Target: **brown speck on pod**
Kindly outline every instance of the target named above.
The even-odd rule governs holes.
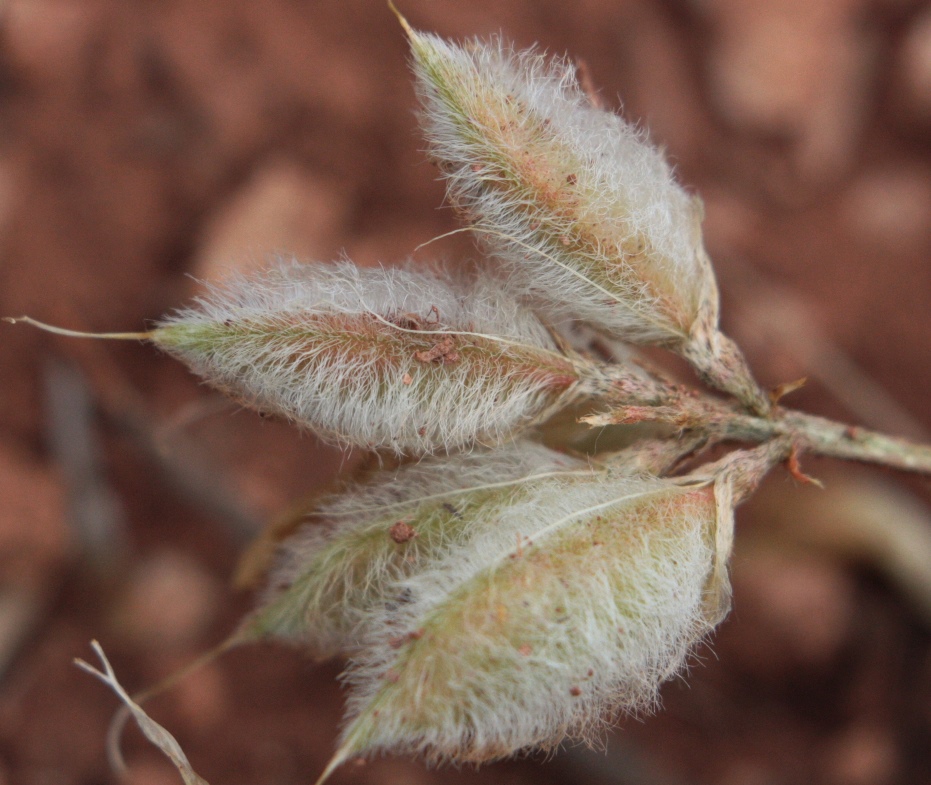
[[[581,695],[582,691],[580,687],[575,685],[570,688],[569,692],[572,696],[576,697]]]
[[[422,628],[404,634],[388,640],[388,645],[393,649],[399,649],[406,643],[419,640],[424,636],[424,629]]]
[[[389,528],[389,535],[394,542],[399,544],[403,544],[408,542],[416,537],[417,533],[415,529],[407,523],[403,521],[398,521]]]
[[[398,649],[407,643],[412,641],[421,639],[425,635],[425,631],[422,627],[402,635],[391,638],[388,642],[389,646],[393,649]]]
[[[447,335],[430,349],[425,351],[419,351],[414,353],[415,360],[423,363],[440,362],[446,364],[455,362],[459,360],[459,355],[455,350],[455,344],[453,338]]]
[[[410,313],[403,313],[389,318],[392,324],[404,330],[416,331],[421,329],[423,325],[421,319],[416,314]]]

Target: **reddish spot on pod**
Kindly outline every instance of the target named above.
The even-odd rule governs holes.
[[[567,176],[566,180],[567,184],[572,185],[576,184],[577,180],[577,175],[573,173],[572,173]]]
[[[424,628],[420,628],[411,632],[389,639],[389,646],[393,649],[398,649],[407,643],[422,638],[425,633]]]
[[[417,532],[414,528],[404,521],[398,521],[389,528],[389,535],[394,542],[400,544],[408,542],[418,536]]]
[[[519,653],[524,656],[528,656],[532,653],[533,649],[532,649],[531,645],[525,643],[521,645],[518,649]]]
[[[397,671],[389,670],[385,676],[386,681],[393,684],[397,683],[400,679],[400,675]]]
[[[570,688],[569,692],[572,696],[576,697],[581,695],[582,690],[579,686],[575,685]]]
[[[408,385],[412,384],[413,380],[413,378],[409,373],[405,373],[402,378],[402,382],[404,385]]]
[[[410,313],[388,316],[388,321],[400,328],[407,330],[419,330],[422,326],[421,319],[416,314]]]
[[[455,343],[452,337],[447,335],[430,349],[425,351],[418,351],[414,353],[414,358],[421,363],[441,362],[448,365],[459,360],[459,354],[455,350]]]

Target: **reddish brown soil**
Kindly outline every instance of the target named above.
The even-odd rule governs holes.
[[[0,312],[89,330],[136,330],[196,292],[195,278],[255,265],[275,251],[323,261],[345,254],[360,263],[402,260],[420,243],[456,226],[417,132],[403,36],[383,2],[264,2],[9,0],[0,6]],[[910,0],[611,0],[406,1],[403,9],[414,25],[456,37],[496,33],[583,59],[604,96],[666,147],[684,182],[706,199],[706,237],[721,278],[725,323],[767,386],[809,375],[809,385],[790,399],[798,407],[919,437],[931,425],[931,5]],[[25,327],[1,325],[0,359],[0,785],[73,785],[111,781],[103,741],[116,701],[109,691],[70,665],[99,637],[129,690],[150,684],[221,639],[251,605],[250,595],[227,588],[251,525],[271,519],[341,469],[343,457],[286,427],[234,409],[213,412],[215,398],[179,367],[145,347],[64,340]],[[666,686],[662,711],[610,733],[607,755],[575,750],[471,771],[429,771],[407,760],[381,760],[339,772],[334,783],[828,783],[842,785],[931,782],[931,645],[927,568],[911,584],[881,535],[886,524],[858,494],[890,495],[889,527],[910,513],[927,516],[927,484],[810,460],[803,468],[828,480],[833,512],[781,474],[743,514],[734,565],[735,611],[684,678]],[[213,785],[308,783],[321,770],[333,747],[342,712],[337,665],[315,666],[297,652],[265,645],[232,653],[151,705],[153,714],[176,734],[198,771]],[[133,729],[124,744],[134,784],[172,782],[175,775]],[[473,258],[477,251],[461,235],[417,254]]]

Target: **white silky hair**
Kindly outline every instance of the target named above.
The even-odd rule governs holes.
[[[374,632],[366,650],[346,674],[351,688],[348,723],[337,759],[380,750],[424,755],[432,761],[483,762],[535,747],[550,749],[566,739],[596,740],[616,714],[653,708],[659,685],[682,668],[693,645],[711,629],[703,609],[704,586],[712,566],[715,507],[710,489],[684,488],[667,479],[590,474],[541,481],[532,496],[518,498],[496,514],[495,526],[483,526],[480,535],[396,586],[408,599],[394,614],[381,614],[369,624]],[[396,642],[406,634],[408,642],[399,649]]]
[[[316,659],[354,652],[364,635],[368,621],[398,599],[389,588],[400,579],[422,569],[478,535],[493,517],[487,510],[504,509],[519,495],[531,493],[538,483],[555,475],[586,471],[586,463],[526,440],[492,451],[480,450],[439,458],[430,458],[392,470],[382,470],[364,482],[355,483],[319,502],[306,522],[280,544],[261,605],[245,625],[254,637],[275,637],[299,643]],[[390,538],[391,527],[400,521],[410,526],[414,535],[408,542],[396,543]],[[476,508],[486,511],[482,519],[476,519]]]
[[[546,58],[534,50],[515,52],[500,39],[457,46],[431,34],[412,33],[418,88],[424,104],[424,127],[432,152],[445,171],[452,200],[463,208],[484,242],[500,256],[502,281],[515,293],[539,303],[552,319],[584,319],[616,337],[642,343],[675,343],[684,340],[704,298],[713,295],[713,272],[696,254],[696,204],[676,181],[662,153],[646,141],[643,134],[614,113],[594,107],[578,83],[571,61]],[[561,198],[556,207],[538,202],[520,185],[520,167],[527,165],[526,156],[535,156],[542,169],[563,179],[545,185]],[[501,126],[520,129],[528,144],[509,148],[493,136]],[[581,231],[589,237],[588,247],[581,250],[568,241]]]
[[[480,443],[499,443],[519,429],[540,421],[574,394],[573,364],[558,354],[551,336],[537,317],[485,275],[470,280],[444,271],[386,267],[359,268],[347,261],[328,265],[284,262],[257,276],[235,278],[214,287],[192,307],[175,313],[160,324],[153,341],[180,358],[207,381],[252,406],[287,417],[338,444],[422,454]],[[450,341],[450,363],[440,354],[433,362],[416,357],[444,340]],[[331,318],[329,327],[320,327],[320,318]]]

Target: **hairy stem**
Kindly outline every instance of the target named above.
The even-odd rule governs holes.
[[[751,415],[727,402],[701,395],[657,379],[646,380],[639,378],[635,386],[626,378],[616,383],[609,398],[618,407],[607,414],[593,415],[582,420],[594,426],[651,421],[668,423],[687,431],[697,431],[716,441],[727,440],[759,443],[775,439],[788,439],[801,452],[885,466],[905,471],[931,475],[931,446],[918,443],[781,407],[775,407],[769,417]]]

